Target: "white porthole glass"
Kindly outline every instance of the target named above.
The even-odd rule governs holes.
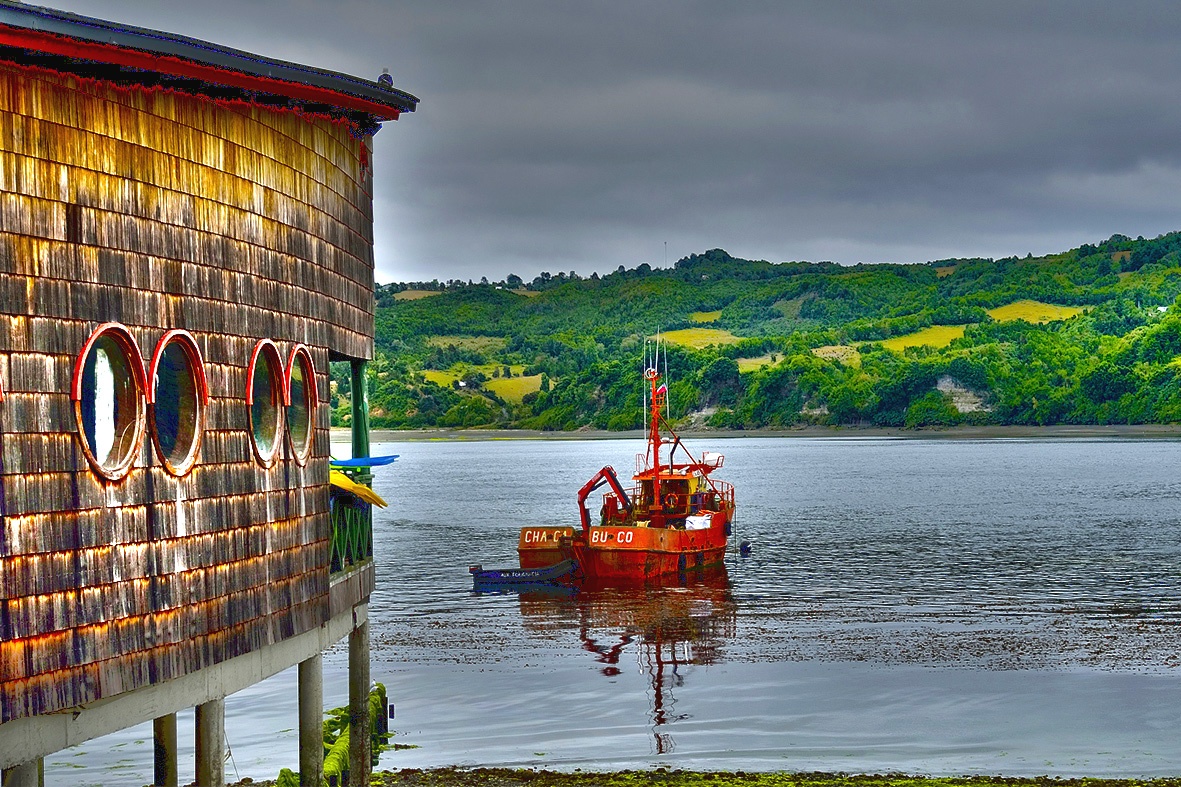
[[[298,345],[292,353],[288,365],[288,389],[287,426],[293,454],[297,462],[302,465],[311,454],[314,433],[315,415],[317,400],[315,385],[315,373],[309,352],[303,345]]]
[[[196,461],[204,426],[205,406],[208,401],[208,392],[201,355],[195,341],[187,332],[179,330],[166,333],[158,345],[152,361],[152,436],[157,453],[167,470],[174,475],[184,475]]]
[[[275,345],[268,340],[263,340],[256,346],[248,371],[247,395],[250,432],[255,455],[259,462],[268,467],[273,464],[277,456],[280,443],[284,405],[283,365]]]
[[[79,435],[86,457],[96,471],[108,479],[117,480],[130,471],[141,443],[146,421],[143,361],[134,340],[123,326],[109,323],[101,326],[91,335],[76,363],[72,395]]]

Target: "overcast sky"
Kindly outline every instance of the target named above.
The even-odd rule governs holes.
[[[384,126],[375,139],[377,281],[523,276],[574,270],[584,275],[647,262],[656,266],[715,247],[750,259],[919,262],[954,256],[1006,256],[1059,251],[1119,233],[1149,237],[1181,228],[1181,18],[1175,2],[1020,2],[949,0],[938,2],[733,2],[350,0],[41,0],[64,10],[174,32],[276,57],[371,78],[388,66],[398,87],[422,99],[418,111]]]

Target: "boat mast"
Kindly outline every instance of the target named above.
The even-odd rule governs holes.
[[[642,418],[644,419],[644,427],[646,433],[649,428],[649,422],[650,408],[648,399],[649,393],[649,389],[644,389],[642,395],[644,400],[643,403]],[[645,338],[643,349],[643,364],[642,369],[645,376],[645,381],[648,370],[652,368],[650,361],[650,340]],[[651,458],[649,445],[649,455],[647,458],[650,463]],[[637,466],[637,473],[641,469]]]
[[[654,366],[646,370],[645,375],[650,387],[649,439],[649,450],[652,460],[653,499],[652,505],[659,510],[661,501],[660,484],[660,447],[661,443],[660,428],[661,409],[664,405],[667,394],[667,389],[665,385],[657,385],[661,375]]]

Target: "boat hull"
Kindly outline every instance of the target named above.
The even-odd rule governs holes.
[[[518,547],[519,561],[522,569],[536,569],[552,565],[564,560],[573,559],[570,549],[575,530],[573,527],[525,527],[520,530]]]
[[[578,574],[577,562],[570,560],[564,560],[545,567],[510,569],[484,569],[480,566],[473,566],[469,570],[473,578],[473,590],[477,592],[497,591],[505,589],[517,589],[530,586],[568,582]]]
[[[718,565],[723,562],[727,541],[724,516],[717,516],[710,527],[698,530],[633,526],[595,526],[585,532],[567,528],[526,528],[522,530],[518,549],[521,568],[538,568],[565,559],[575,559],[587,578],[602,582],[648,580]]]

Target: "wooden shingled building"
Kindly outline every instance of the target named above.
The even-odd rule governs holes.
[[[354,726],[351,783],[368,784],[368,600],[374,581],[368,518],[336,515],[329,488],[329,361],[352,361],[354,391],[353,454],[369,455],[362,368],[374,351],[372,137],[384,122],[414,110],[417,100],[384,77],[372,81],[255,55],[176,35],[0,0],[0,763],[5,787],[37,784],[44,755],[132,724],[155,720],[157,784],[176,784],[176,711],[195,706],[198,783],[223,785],[224,696],[298,663],[302,783],[320,785],[322,700],[320,652],[348,636]]]

